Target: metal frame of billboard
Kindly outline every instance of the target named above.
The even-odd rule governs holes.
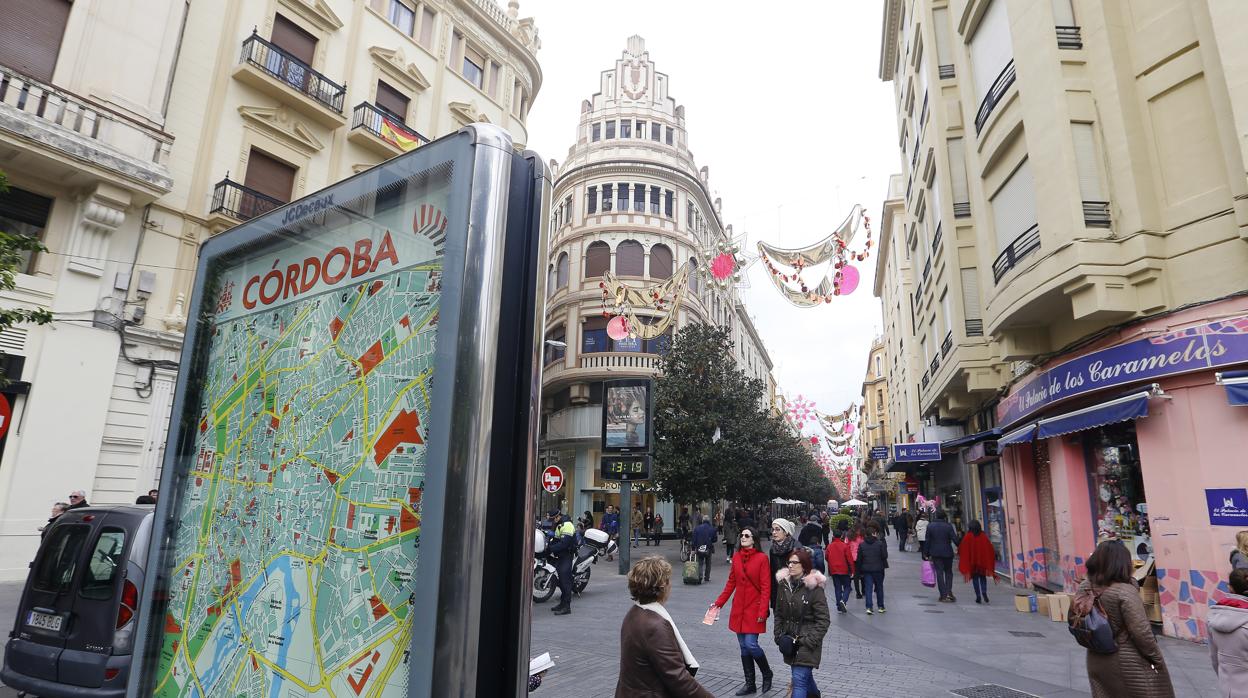
[[[624,455],[648,453],[652,452],[655,438],[653,433],[654,423],[654,387],[652,379],[617,379],[604,381],[603,386],[603,402],[601,420],[602,435],[601,442],[601,452],[605,455]],[[607,425],[610,406],[609,398],[611,389],[643,386],[646,390],[646,396],[644,432],[645,436],[644,442],[634,446],[617,446],[609,445]]]
[[[206,240],[200,249],[161,479],[162,496],[154,523],[128,695],[150,695],[164,617],[152,618],[156,594],[169,585],[171,525],[182,504],[177,496],[193,465],[196,421],[211,338],[210,298],[214,298],[221,266],[300,238],[300,231],[287,228],[328,193],[348,201],[377,190],[379,181],[399,181],[451,162],[457,174],[448,195],[449,224],[446,233],[431,402],[440,418],[429,421],[419,563],[415,574],[408,694],[416,698],[447,695],[524,695],[527,678],[531,535],[523,535],[531,522],[540,399],[540,351],[545,275],[539,272],[550,193],[550,174],[535,153],[516,154],[508,133],[489,124],[475,124]],[[477,539],[497,535],[493,568],[511,568],[510,577],[487,577]],[[511,593],[485,592],[486,579],[505,579]],[[506,632],[499,632],[499,613],[507,616]]]

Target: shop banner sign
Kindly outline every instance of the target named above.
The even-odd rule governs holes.
[[[941,442],[925,442],[921,443],[893,444],[894,460],[898,462],[920,462],[941,461]]]
[[[1248,527],[1248,489],[1242,488],[1232,488],[1228,489],[1205,489],[1208,508],[1210,524],[1217,526],[1230,526],[1240,528]]]
[[[869,454],[870,459],[875,460],[884,460],[888,458],[889,450],[887,446],[877,446],[871,448]]]
[[[1248,362],[1248,315],[1195,326],[1165,334],[1149,337],[1087,354],[1037,373],[1001,402],[997,408],[997,423],[1005,428],[1057,402],[1089,392],[1179,374]]]

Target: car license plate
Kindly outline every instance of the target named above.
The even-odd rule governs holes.
[[[64,620],[62,616],[43,613],[35,611],[30,611],[28,618],[27,625],[37,628],[58,632],[60,631]]]

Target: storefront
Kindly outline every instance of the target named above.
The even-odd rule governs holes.
[[[963,459],[970,470],[974,484],[973,489],[977,492],[976,513],[996,552],[996,574],[1009,578],[1010,574],[1010,558],[1006,522],[1006,503],[996,440],[974,443],[963,452]]]
[[[1248,500],[1242,454],[1248,418],[1235,372],[1248,367],[1248,299],[1240,298],[1198,307],[1128,326],[1075,354],[1057,358],[1012,389],[998,407],[997,418],[1005,432],[1000,439],[1000,481],[982,462],[979,472],[985,519],[995,510],[988,498],[999,490],[1011,579],[1018,585],[1072,591],[1086,575],[1086,559],[1100,540],[1119,540],[1133,553],[1143,578],[1155,565],[1158,619],[1165,634],[1186,639],[1204,640],[1207,607],[1224,596],[1236,531],[1248,528]]]

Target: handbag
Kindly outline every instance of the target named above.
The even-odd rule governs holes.
[[[1092,607],[1086,615],[1072,615],[1069,622],[1069,631],[1079,644],[1091,651],[1100,654],[1113,654],[1119,651],[1112,627],[1100,603],[1100,595],[1096,594],[1094,599]]]
[[[933,563],[929,560],[922,561],[921,582],[925,587],[936,587],[936,582]]]

